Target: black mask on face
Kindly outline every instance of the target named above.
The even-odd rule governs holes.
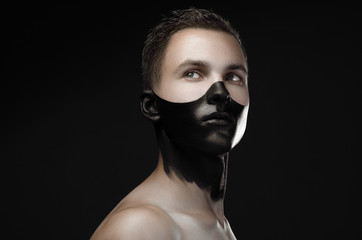
[[[152,91],[144,91],[142,99],[142,109],[145,116],[152,120],[155,126],[158,142],[163,159],[164,169],[167,174],[173,172],[181,179],[191,182],[195,182],[201,189],[205,189],[209,191],[213,200],[217,200],[223,197],[225,189],[228,153],[236,144],[240,139],[245,128],[245,119],[246,115],[243,114],[244,106],[237,103],[230,96],[223,82],[220,81],[213,84],[205,94],[198,99],[194,101],[183,103],[175,103],[167,101],[159,97]]]

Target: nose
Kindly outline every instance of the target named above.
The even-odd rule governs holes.
[[[207,92],[206,97],[207,95],[207,102],[210,104],[219,104],[226,105],[230,103],[230,94],[226,88],[224,82],[220,81],[218,81],[214,83]]]

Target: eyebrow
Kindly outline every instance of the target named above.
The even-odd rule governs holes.
[[[181,72],[186,68],[191,67],[197,67],[205,69],[209,69],[210,68],[210,64],[206,61],[202,60],[196,60],[188,59],[184,61],[183,61],[177,68],[175,72],[177,74]],[[248,72],[246,68],[241,64],[230,63],[226,68],[228,70],[239,70],[245,73],[246,74],[248,74]]]
[[[177,67],[175,73],[179,73],[183,71],[185,68],[192,67],[197,67],[205,69],[208,69],[210,65],[208,62],[201,60],[194,60],[188,59],[184,61]]]
[[[248,72],[245,66],[244,66],[240,64],[230,64],[229,66],[228,64],[227,70],[239,70],[245,73],[246,74],[248,74]]]

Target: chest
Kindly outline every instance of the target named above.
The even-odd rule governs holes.
[[[201,240],[237,240],[233,233],[230,227],[226,222],[224,227],[219,222],[215,220],[205,219],[200,219],[194,218],[187,216],[179,216],[175,219],[174,219],[180,230],[181,236],[180,240],[196,240],[194,239]]]

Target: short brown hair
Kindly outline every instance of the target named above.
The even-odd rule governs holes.
[[[241,47],[241,48],[246,58],[245,50],[241,42],[238,32],[232,27],[228,21],[210,10],[191,8],[181,10],[175,10],[170,12],[170,16],[162,18],[160,23],[150,31],[144,44],[142,55],[142,76],[144,89],[151,89],[160,81],[160,71],[168,43],[173,34],[181,30],[188,28],[200,28],[226,32],[233,35]]]

